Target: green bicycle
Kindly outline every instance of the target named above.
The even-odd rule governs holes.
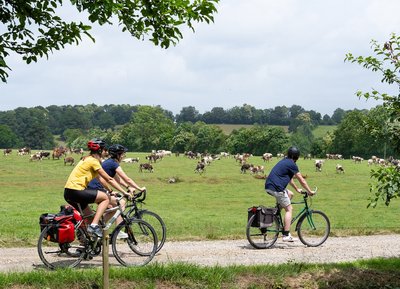
[[[292,202],[292,204],[304,204],[304,206],[300,212],[292,219],[291,224],[297,221],[296,228],[297,233],[300,240],[305,246],[316,247],[321,245],[326,241],[329,236],[330,230],[330,223],[329,219],[325,213],[321,211],[311,209],[308,203],[309,198],[311,199],[306,192],[302,192],[303,196],[303,201],[297,202]],[[259,217],[254,209],[254,214],[249,218],[246,229],[246,235],[249,242],[254,248],[260,249],[264,249],[272,247],[278,239],[278,235],[283,232],[283,219],[281,213],[281,208],[279,204],[276,205],[276,212],[272,217],[272,223],[268,226],[263,226],[255,219]]]

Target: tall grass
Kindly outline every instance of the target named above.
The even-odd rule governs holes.
[[[138,268],[110,268],[110,288],[128,289],[133,288],[186,288],[190,289],[203,288],[325,288],[399,288],[400,284],[399,272],[400,260],[392,257],[392,259],[377,259],[338,264],[317,264],[291,263],[279,265],[269,265],[257,266],[203,267],[180,263],[164,265],[154,264]],[[102,279],[101,270],[97,269],[69,269],[57,271],[37,271],[26,273],[18,273],[0,274],[0,288],[48,288],[89,289],[102,287]]]
[[[183,156],[172,156],[154,164],[154,173],[139,173],[137,164],[122,164],[123,169],[140,185],[148,187],[148,197],[145,207],[160,214],[166,222],[168,234],[167,240],[239,239],[244,238],[248,207],[261,204],[273,207],[274,199],[264,193],[264,180],[255,178],[249,173],[241,174],[239,164],[232,158],[217,160],[207,167],[205,173],[201,175],[194,172],[197,161],[188,159]],[[63,187],[72,167],[64,165],[62,160],[44,160],[40,162],[30,162],[28,156],[19,156],[13,155],[0,158],[0,184],[2,200],[0,204],[0,221],[2,225],[0,239],[0,247],[36,246],[39,231],[38,218],[43,212],[58,212],[60,205],[65,203],[63,196]],[[335,168],[337,161],[329,160],[325,162],[322,172],[315,172],[314,161],[300,159],[298,164],[303,175],[306,175],[310,186],[318,186],[318,194],[313,199],[313,207],[325,212],[331,220],[333,235],[346,235],[369,234],[400,231],[397,222],[400,208],[393,202],[389,208],[381,204],[376,209],[367,208],[369,193],[369,168],[366,163],[356,164],[349,160],[339,161],[347,171],[343,174],[337,174]],[[266,174],[276,162],[276,158],[271,163],[263,163],[260,157],[253,156],[249,161],[256,165],[264,165]],[[139,157],[144,160],[145,153],[128,153],[128,157]],[[171,177],[177,178],[177,183],[167,183]],[[296,200],[300,200],[301,196],[296,194]]]

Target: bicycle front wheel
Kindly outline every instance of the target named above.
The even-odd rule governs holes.
[[[151,261],[155,255],[158,241],[157,236],[151,225],[144,221],[139,219],[130,219],[123,222],[116,227],[113,233],[112,242],[112,250],[115,257],[119,263],[127,267],[134,266],[141,266],[145,265]],[[127,234],[127,238],[119,238],[119,232],[123,231]]]
[[[279,222],[276,216],[274,216],[274,221],[272,226],[266,228],[254,227],[252,225],[256,215],[253,215],[249,220],[247,224],[246,231],[246,235],[249,242],[254,248],[259,249],[266,249],[272,247],[277,240],[279,233]]]
[[[298,236],[301,242],[306,245],[312,247],[320,246],[322,244],[326,241],[329,235],[330,231],[330,222],[328,218],[324,213],[320,211],[314,210],[304,214],[299,220],[297,226],[297,230]]]
[[[151,225],[154,229],[156,233],[158,240],[158,245],[156,251],[156,252],[160,251],[164,244],[166,239],[166,226],[164,222],[161,217],[157,214],[151,211],[145,210],[138,210],[134,217],[145,221]]]
[[[72,268],[77,266],[81,262],[84,257],[85,253],[85,248],[84,244],[85,236],[84,230],[79,227],[75,233],[76,237],[73,242],[69,243],[60,244],[49,240],[49,231],[53,229],[51,226],[48,226],[43,229],[41,233],[37,244],[37,248],[39,256],[42,261],[48,268],[52,269],[65,268],[69,267]]]

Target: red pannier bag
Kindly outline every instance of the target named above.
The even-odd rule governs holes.
[[[41,215],[39,220],[41,231],[47,226],[51,227],[47,230],[47,236],[44,237],[51,242],[56,242],[60,244],[69,243],[73,242],[75,238],[75,224],[83,219],[82,218],[79,212],[71,206],[67,205],[65,206],[61,206],[61,211],[57,214],[50,214],[46,213]]]

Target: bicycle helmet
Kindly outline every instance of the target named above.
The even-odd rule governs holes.
[[[103,140],[99,139],[96,138],[89,141],[87,145],[88,149],[92,152],[101,152],[106,147],[106,143]]]
[[[112,144],[108,149],[108,153],[109,153],[111,157],[118,157],[118,155],[119,155],[128,151],[129,150],[125,147],[119,144]]]
[[[293,146],[288,149],[287,156],[289,159],[298,160],[300,155],[300,152],[298,148],[294,146]]]

